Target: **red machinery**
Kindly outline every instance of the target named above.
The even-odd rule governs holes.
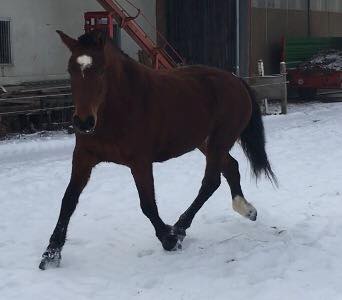
[[[297,88],[314,89],[342,89],[342,72],[333,70],[302,71],[297,69],[293,69],[288,71],[290,81],[292,86]]]
[[[325,50],[325,51],[333,49],[342,50],[342,37],[308,37],[306,38],[283,38],[282,43],[283,50],[282,56],[282,60],[286,62],[288,68],[287,72],[289,81],[289,86],[297,90],[300,96],[307,98],[313,97],[316,93],[318,89],[342,89],[342,70],[339,68],[331,68],[324,67],[323,61],[326,60],[323,56],[320,62],[316,62],[317,66],[313,63],[310,67],[310,60],[316,55]],[[305,62],[309,63],[308,67],[305,66]],[[300,66],[304,63],[304,67]]]
[[[114,29],[115,23],[114,19],[113,14],[112,12],[86,12],[84,15],[85,20],[85,24],[84,28],[86,33],[87,33],[94,30],[98,30],[105,31],[108,35],[109,37],[113,39],[114,37]]]
[[[128,14],[115,0],[96,0],[107,12],[91,12],[85,13],[85,31],[88,32],[95,29],[105,30],[109,36],[113,38],[114,34],[114,29],[113,25],[116,23],[129,34],[132,39],[137,43],[139,47],[147,53],[151,57],[152,61],[153,67],[157,69],[170,69],[184,63],[183,59],[171,45],[163,38],[164,42],[162,47],[158,47],[155,42],[151,39],[135,21],[135,20],[141,13],[139,9],[137,15],[133,17]]]

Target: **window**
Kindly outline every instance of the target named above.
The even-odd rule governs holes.
[[[8,19],[0,19],[0,65],[12,64],[11,41],[11,37],[10,20]]]

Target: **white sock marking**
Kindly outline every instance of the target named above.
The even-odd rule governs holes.
[[[255,213],[256,215],[256,211],[254,207],[244,198],[240,196],[235,196],[233,199],[233,209],[240,214],[245,217],[249,218],[250,215]]]

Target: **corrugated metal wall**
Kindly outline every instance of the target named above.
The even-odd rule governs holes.
[[[176,48],[186,60],[188,64],[202,64],[219,67],[224,69],[233,71],[235,67],[236,37],[236,1],[218,0],[167,0],[167,38]]]
[[[265,69],[267,73],[275,73],[279,72],[279,65],[281,50],[281,40],[282,36],[297,37],[305,37],[309,36],[316,37],[328,37],[342,36],[342,0],[252,0],[251,41],[251,55],[252,73],[257,72],[257,60],[262,59],[265,64]],[[310,12],[308,9],[310,3]]]

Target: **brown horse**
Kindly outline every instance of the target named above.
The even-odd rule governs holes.
[[[142,212],[149,218],[164,249],[172,250],[178,247],[197,212],[220,185],[221,173],[227,180],[231,190],[234,210],[251,220],[256,220],[257,214],[256,209],[244,198],[240,184],[240,176],[237,162],[228,152],[238,139],[251,163],[254,174],[258,177],[262,171],[271,179],[276,180],[269,164],[265,150],[264,130],[259,107],[244,81],[225,71],[203,66],[190,66],[177,68],[170,70],[156,71],[134,61],[123,53],[101,33],[93,32],[82,36],[76,40],[57,30],[65,45],[71,50],[71,57],[68,65],[75,108],[73,123],[76,132],[76,144],[73,155],[71,179],[64,195],[58,221],[39,267],[43,269],[51,265],[58,266],[61,259],[61,251],[65,242],[68,223],[75,209],[80,195],[87,183],[93,167],[100,162],[112,162],[128,166],[131,170],[139,195]],[[206,169],[199,193],[194,201],[173,226],[165,224],[159,216],[154,193],[153,162],[162,162],[196,149],[200,149],[206,157]]]

